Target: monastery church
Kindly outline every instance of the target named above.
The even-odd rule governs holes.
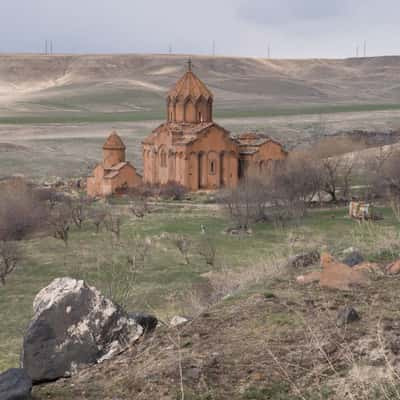
[[[103,147],[104,161],[96,167],[92,176],[88,178],[88,195],[93,196],[104,196],[126,188],[137,186],[142,183],[154,185],[165,184],[172,182],[182,185],[191,191],[204,190],[214,190],[224,187],[235,188],[241,178],[258,175],[270,174],[287,158],[287,153],[279,143],[262,134],[245,133],[235,138],[225,129],[213,121],[213,94],[201,80],[192,71],[191,61],[189,61],[187,71],[169,92],[166,101],[166,121],[152,132],[143,142],[143,180],[131,164],[125,161],[125,147],[118,135],[114,131]]]

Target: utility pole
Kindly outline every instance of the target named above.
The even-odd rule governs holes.
[[[48,42],[46,38],[45,43],[45,55],[49,54],[48,53]]]
[[[364,57],[367,57],[367,42],[365,39],[364,44]]]
[[[172,54],[172,46],[173,45],[169,44],[169,49],[168,50],[169,54]]]
[[[212,55],[215,56],[216,52],[216,44],[215,40],[213,40],[212,45]]]
[[[269,43],[268,42],[268,47],[267,52],[268,58],[271,58],[271,47]]]
[[[50,55],[54,54],[53,53],[53,42],[51,39],[50,44]]]
[[[359,55],[359,47],[357,44],[356,49],[356,56],[358,59]]]

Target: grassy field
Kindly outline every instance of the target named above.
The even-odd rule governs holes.
[[[398,244],[398,226],[389,210],[384,210],[385,219],[375,224],[360,225],[347,218],[345,208],[311,212],[301,223],[293,223],[283,228],[264,224],[254,225],[252,236],[240,238],[227,235],[222,232],[231,224],[223,213],[211,207],[195,208],[178,204],[160,207],[143,219],[138,221],[126,213],[120,241],[125,244],[124,251],[115,243],[109,233],[104,231],[96,234],[94,226],[88,223],[81,230],[73,229],[68,248],[61,242],[49,237],[36,238],[26,242],[23,247],[24,256],[20,266],[9,278],[6,286],[0,289],[0,371],[18,365],[19,356],[23,334],[32,313],[32,301],[37,292],[57,277],[69,276],[84,279],[108,294],[119,295],[115,287],[124,280],[122,261],[126,255],[126,249],[139,238],[151,240],[151,251],[145,259],[144,267],[139,270],[132,292],[125,302],[128,310],[150,311],[164,318],[184,311],[185,296],[193,286],[205,281],[204,274],[211,270],[256,268],[265,266],[271,258],[283,258],[308,248],[327,249],[336,253],[350,246],[357,246],[371,259],[389,259],[394,256],[392,252],[378,251],[375,245],[377,237],[385,237],[385,246],[391,249]],[[202,223],[206,228],[207,236],[215,245],[217,252],[215,267],[210,267],[195,250],[196,244],[204,240],[199,229]],[[168,235],[187,235],[191,242],[190,263],[187,265]]]

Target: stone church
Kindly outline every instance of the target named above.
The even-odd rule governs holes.
[[[184,186],[191,191],[216,189],[224,187],[235,188],[241,178],[267,173],[273,173],[274,169],[287,157],[287,153],[280,144],[266,136],[253,133],[245,133],[236,138],[232,137],[228,131],[213,121],[213,95],[207,86],[193,73],[190,60],[187,71],[183,76],[168,93],[166,102],[167,120],[157,128],[143,142],[143,182],[149,184],[166,184],[170,182],[174,182]]]
[[[97,165],[93,171],[92,175],[87,178],[87,193],[89,197],[105,197],[121,191],[141,185],[142,181],[142,177],[137,173],[135,167],[126,160],[126,148],[123,142],[117,133],[114,130],[109,136],[103,146],[103,162]]]
[[[143,179],[137,172],[134,166],[125,160],[125,145],[116,132],[112,132],[103,147],[103,162],[97,166],[87,181],[87,194],[92,197],[104,197],[142,184],[159,185],[173,182],[182,185],[191,191],[220,189],[224,187],[235,188],[241,178],[272,175],[286,158],[288,154],[279,143],[264,135],[251,132],[232,137],[228,131],[213,121],[213,95],[207,86],[193,73],[190,60],[187,71],[168,93],[166,102],[167,120],[157,128],[143,142]]]

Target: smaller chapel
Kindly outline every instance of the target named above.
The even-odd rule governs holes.
[[[135,167],[126,160],[126,147],[120,137],[114,130],[109,136],[103,146],[103,162],[97,165],[93,171],[92,175],[87,178],[87,193],[89,197],[104,197],[138,186],[142,183],[142,177],[136,171]]]
[[[159,126],[143,142],[143,182],[149,184],[166,184],[173,181],[192,191],[203,190],[213,190],[225,187],[232,188],[236,187],[240,179],[260,174],[271,173],[278,168],[287,157],[287,153],[281,144],[264,135],[252,133],[245,133],[236,138],[232,137],[228,131],[213,121],[213,94],[207,87],[193,72],[190,60],[187,71],[172,88],[167,95],[166,102],[166,122]]]

